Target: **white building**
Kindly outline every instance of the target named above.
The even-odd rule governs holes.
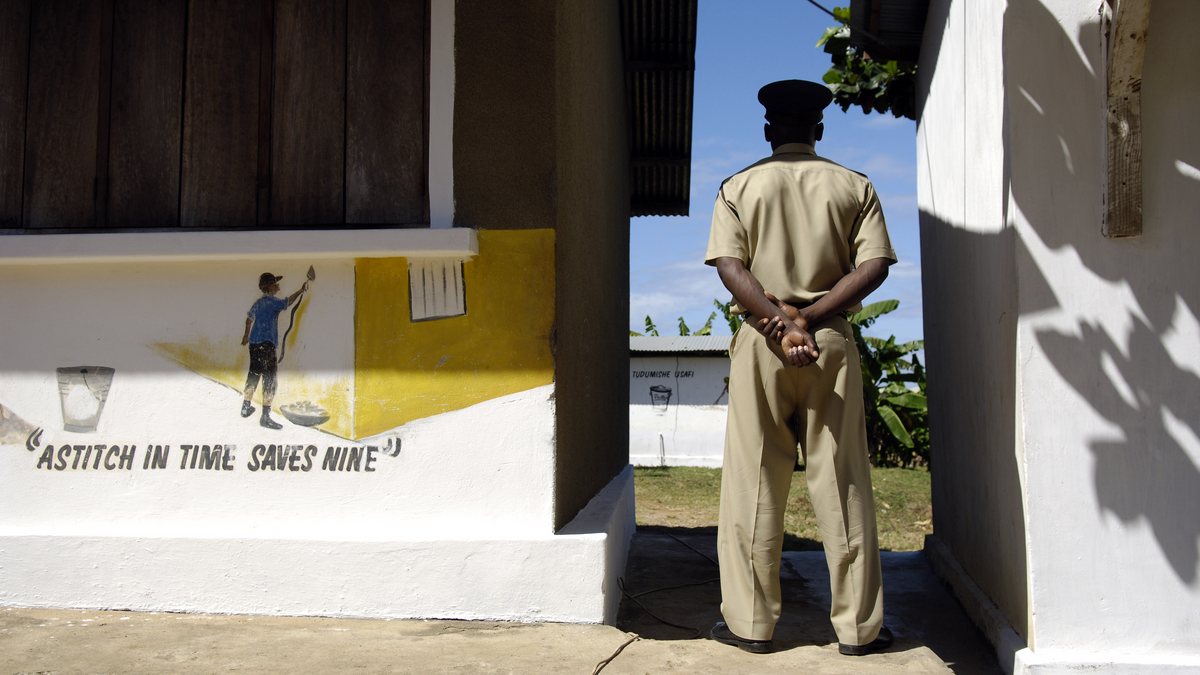
[[[630,463],[639,466],[691,466],[718,467],[722,466],[727,413],[729,364],[728,349],[732,336],[631,336],[630,340],[629,447]]]
[[[1181,673],[1200,671],[1200,283],[1200,127],[1200,89],[1189,84],[1200,66],[1200,4],[1192,0],[934,0],[930,6],[920,60],[918,159],[926,342],[932,439],[934,529],[928,551],[996,646],[1007,673]]]
[[[426,617],[597,622],[614,620],[634,517],[627,423],[628,218],[645,213],[686,214],[696,2],[389,0],[165,0],[130,11],[100,1],[0,3],[0,605],[372,617]],[[248,316],[263,277],[281,276],[279,299],[312,284],[285,312]],[[248,369],[277,363],[274,426],[260,424],[267,374],[248,379]],[[277,335],[242,336],[275,322]]]

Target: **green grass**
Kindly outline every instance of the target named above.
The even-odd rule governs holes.
[[[715,527],[717,523],[721,470],[692,467],[638,467],[634,469],[638,525],[690,528]],[[932,534],[929,472],[923,469],[872,468],[872,479],[876,500],[878,529],[881,549],[896,551],[921,550],[925,534]],[[785,521],[785,550],[817,550],[821,548],[820,537],[803,472],[797,472],[793,478]]]

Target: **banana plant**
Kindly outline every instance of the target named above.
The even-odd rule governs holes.
[[[659,336],[659,334],[656,326],[648,314],[645,318],[645,333],[639,333],[632,330],[629,330],[630,336]]]
[[[712,312],[703,326],[694,332],[689,329],[683,317],[678,317],[678,328],[680,336],[707,336],[712,334],[712,324],[716,317],[716,312]],[[630,336],[660,336],[657,328],[650,316],[647,315],[645,320],[646,330],[645,334],[629,330]],[[729,318],[728,303],[723,305],[718,301],[714,300],[718,307],[724,307],[727,319]],[[735,333],[737,328],[732,328],[733,324],[731,322],[731,328]],[[740,326],[740,317],[738,320]]]
[[[722,303],[719,299],[714,299],[714,305],[720,310],[728,324],[731,335],[736,335],[743,322],[742,315],[732,312],[732,300]]]
[[[713,321],[717,315],[713,311],[702,328],[694,332],[690,331],[683,318],[679,316],[678,320],[679,336],[685,336],[691,335],[700,336],[706,336],[711,335]]]
[[[868,436],[873,462],[878,466],[910,466],[927,465],[929,457],[929,439],[925,371],[916,353],[924,348],[923,339],[897,344],[894,335],[886,339],[864,336],[862,331],[882,316],[897,309],[900,303],[894,299],[871,304],[848,316],[860,355]]]

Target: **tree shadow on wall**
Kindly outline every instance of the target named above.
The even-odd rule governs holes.
[[[1198,558],[1196,542],[1200,529],[1196,516],[1200,511],[1200,475],[1178,438],[1196,434],[1195,423],[1200,419],[1200,377],[1185,371],[1166,372],[1145,366],[1171,360],[1158,335],[1145,322],[1136,321],[1127,356],[1104,330],[1084,323],[1079,338],[1052,331],[1039,331],[1036,339],[1049,360],[1072,387],[1085,396],[1091,406],[1108,421],[1121,427],[1123,439],[1095,440],[1089,446],[1095,458],[1094,481],[1100,505],[1126,523],[1145,518],[1176,574],[1189,585],[1195,581]]]
[[[1153,5],[1142,90],[1143,175],[1159,179],[1145,183],[1144,235],[1126,240],[1107,240],[1101,233],[1107,160],[1104,149],[1106,73],[1099,23],[1083,24],[1075,42],[1039,0],[1009,0],[1004,21],[1006,180],[1018,213],[1008,218],[1026,222],[1029,228],[1018,227],[1017,265],[1022,315],[1052,307],[1061,310],[1035,331],[1037,344],[1050,364],[1099,416],[1120,428],[1120,438],[1099,429],[1088,446],[1094,458],[1093,482],[1099,507],[1127,524],[1145,520],[1176,575],[1188,585],[1196,582],[1200,530],[1200,470],[1184,445],[1200,445],[1200,377],[1178,364],[1166,341],[1200,310],[1200,271],[1193,261],[1196,241],[1193,215],[1200,210],[1200,189],[1175,167],[1200,161],[1200,136],[1189,132],[1179,109],[1194,109],[1200,97],[1166,82],[1171,59],[1198,62],[1200,49],[1175,26],[1200,18],[1200,11],[1184,2],[1169,0]],[[1076,263],[1086,269],[1073,279],[1063,271]],[[1103,322],[1091,317],[1113,317],[1124,303],[1126,316]]]

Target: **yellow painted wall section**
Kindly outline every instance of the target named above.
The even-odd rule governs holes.
[[[554,382],[554,364],[549,341],[555,318],[555,232],[549,229],[528,230],[483,230],[478,233],[479,255],[463,264],[467,315],[412,323],[410,319],[408,266],[406,258],[356,260],[355,439],[370,436],[420,418],[460,409],[479,402]]]

